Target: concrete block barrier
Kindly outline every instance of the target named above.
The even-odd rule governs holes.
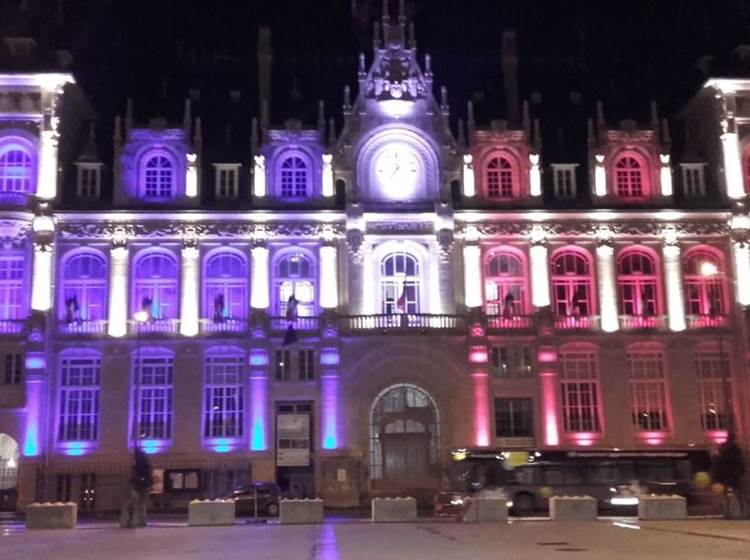
[[[417,502],[415,498],[411,497],[403,498],[374,498],[371,502],[371,518],[373,522],[403,522],[416,520],[417,516]]]
[[[464,522],[476,523],[477,522],[504,522],[508,520],[508,515],[507,498],[469,498],[469,504],[462,518]]]
[[[188,524],[191,526],[210,526],[233,525],[235,521],[235,503],[231,500],[192,500],[189,504],[189,509]]]
[[[27,506],[25,514],[26,516],[26,527],[29,529],[70,529],[75,527],[77,522],[77,504],[70,502],[67,503],[57,502],[55,503],[33,503]]]
[[[279,520],[281,524],[313,524],[322,523],[324,503],[322,499],[284,499],[280,501]]]
[[[597,501],[593,497],[587,496],[554,496],[550,498],[549,505],[550,519],[560,521],[592,521],[597,519]]]
[[[685,498],[677,495],[649,495],[640,497],[638,507],[638,517],[642,520],[682,520],[687,518],[687,507]]]

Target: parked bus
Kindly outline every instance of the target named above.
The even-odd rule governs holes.
[[[513,513],[523,515],[548,508],[548,497],[555,495],[590,495],[598,500],[600,509],[624,511],[637,505],[639,494],[678,494],[686,497],[689,504],[705,503],[711,491],[700,486],[708,486],[708,475],[695,475],[709,472],[711,459],[707,451],[688,450],[632,451],[593,450],[589,451],[559,451],[455,450],[451,476],[453,490],[471,493],[489,490],[502,490],[512,504]]]

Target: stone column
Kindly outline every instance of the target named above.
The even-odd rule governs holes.
[[[53,252],[52,245],[48,239],[36,239],[34,243],[32,291],[31,296],[31,308],[36,311],[40,311],[44,312],[49,311],[52,305],[52,288]]]
[[[319,280],[320,306],[324,309],[336,309],[338,306],[338,270],[337,248],[334,242],[323,242],[319,250]]]
[[[490,420],[491,414],[490,397],[490,384],[488,368],[489,358],[489,351],[484,331],[478,323],[470,327],[470,331],[468,355],[468,362],[471,380],[472,402],[472,427],[471,442],[478,447],[486,447],[490,445],[491,437]]]
[[[668,323],[670,330],[677,332],[685,330],[686,324],[682,271],[681,254],[680,248],[675,238],[671,237],[665,241],[662,250],[664,266],[664,284],[666,288],[666,295],[668,315]]]
[[[732,242],[732,252],[734,268],[734,274],[735,300],[742,306],[746,306],[750,305],[750,245],[746,239],[734,239]]]
[[[268,310],[270,303],[270,280],[269,257],[269,251],[265,243],[258,242],[251,248],[252,271],[251,294],[251,307],[256,310]]]
[[[619,324],[617,301],[616,278],[616,274],[614,254],[614,248],[608,241],[603,241],[596,249],[598,281],[599,309],[601,320],[601,327],[604,332],[614,332],[618,330]]]
[[[363,314],[370,311],[364,309],[364,247],[363,249],[364,233],[359,229],[349,229],[346,234],[346,238],[348,250],[348,271],[347,294],[348,308],[347,313],[351,315]]]
[[[474,242],[465,241],[463,248],[464,302],[467,308],[474,308],[481,307],[482,303],[482,279],[481,256],[481,251],[478,243]]]
[[[560,442],[559,407],[559,379],[557,363],[557,350],[551,346],[540,346],[538,350],[538,366],[541,395],[542,424],[545,446],[558,446]]]
[[[198,247],[192,241],[184,246],[181,253],[181,283],[180,306],[180,333],[184,336],[195,336],[199,333],[200,268]]]
[[[548,249],[546,243],[546,236],[543,230],[535,228],[531,234],[531,246],[530,250],[531,260],[531,276],[532,304],[538,308],[550,306],[549,266],[548,259]]]
[[[115,337],[121,337],[127,335],[129,269],[128,271],[129,252],[123,241],[113,245],[110,251],[109,276],[109,299],[108,322],[108,335]]]
[[[436,267],[438,276],[437,280],[438,294],[439,307],[431,306],[430,313],[440,313],[451,314],[455,313],[455,305],[456,299],[454,291],[454,271],[455,271],[453,254],[454,250],[454,237],[452,229],[444,229],[438,231],[437,235],[438,253],[437,265]]]

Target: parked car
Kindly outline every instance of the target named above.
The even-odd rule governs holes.
[[[466,497],[464,493],[444,491],[446,492],[438,492],[434,498],[434,517],[454,517],[459,514],[464,510]]]
[[[235,501],[235,510],[237,514],[253,514],[276,516],[279,512],[279,503],[281,496],[281,491],[278,485],[273,483],[259,482],[255,482],[250,484],[239,486],[224,498]]]

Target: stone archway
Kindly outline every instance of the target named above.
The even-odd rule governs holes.
[[[5,433],[0,433],[0,510],[11,510],[15,509],[18,479],[19,446],[15,439]]]
[[[417,487],[434,486],[439,479],[440,466],[440,423],[439,410],[435,401],[425,390],[413,384],[402,383],[390,386],[380,392],[373,402],[370,412],[370,479],[378,486],[385,488]]]

